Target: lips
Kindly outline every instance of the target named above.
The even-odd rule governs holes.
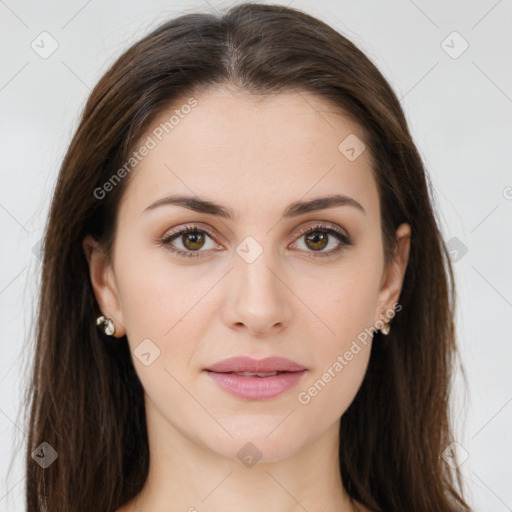
[[[305,367],[288,359],[277,357],[271,357],[261,360],[257,360],[244,356],[223,360],[209,367],[204,370],[211,379],[225,392],[236,397],[251,400],[262,400],[272,398],[295,386],[307,371]]]
[[[288,372],[298,372],[307,369],[298,363],[288,359],[280,357],[269,357],[261,360],[257,360],[246,356],[239,356],[226,359],[206,368],[207,371],[212,371],[218,373],[236,373],[240,372],[259,373]]]

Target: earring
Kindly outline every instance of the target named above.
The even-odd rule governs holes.
[[[102,315],[97,318],[96,323],[97,326],[103,326],[104,331],[106,335],[113,336],[115,333],[115,326],[113,320]]]
[[[391,329],[389,323],[386,322],[383,327],[380,331],[383,335],[388,335]]]
[[[384,335],[388,335],[390,331],[391,328],[389,323],[387,322],[385,322],[383,326],[380,330],[380,332]],[[384,313],[384,310],[382,310],[382,313]]]

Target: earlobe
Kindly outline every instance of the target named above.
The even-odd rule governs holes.
[[[83,246],[84,254],[88,262],[90,278],[95,297],[102,315],[113,320],[115,327],[115,337],[121,337],[125,335],[123,317],[120,305],[119,295],[116,284],[112,266],[107,257],[103,249],[100,245],[91,235],[87,235],[83,241]],[[90,321],[96,323],[96,318],[92,318]]]

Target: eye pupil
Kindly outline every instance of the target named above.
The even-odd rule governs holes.
[[[182,240],[185,247],[190,250],[199,249],[204,245],[204,233],[199,232],[195,231],[188,233],[184,234]],[[192,247],[188,242],[192,239],[191,243]],[[194,244],[198,244],[198,247],[194,246]]]
[[[310,248],[317,249],[324,249],[327,244],[327,242],[328,234],[316,231],[316,232],[306,235],[306,243],[313,242],[311,243],[316,244],[320,243],[320,247],[312,247]]]

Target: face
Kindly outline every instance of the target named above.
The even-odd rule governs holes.
[[[90,237],[85,242],[95,294],[104,314],[114,319],[118,337],[126,333],[134,364],[145,391],[147,417],[167,440],[179,438],[233,460],[248,441],[258,448],[263,461],[276,461],[290,456],[337,429],[338,422],[358,392],[366,371],[372,342],[370,328],[397,303],[407,262],[409,225],[402,224],[397,231],[399,250],[393,264],[385,268],[381,233],[378,190],[371,171],[369,153],[353,143],[364,139],[361,130],[320,98],[304,93],[286,93],[264,98],[214,88],[194,96],[198,105],[180,110],[179,120],[167,134],[161,127],[188,99],[161,114],[141,141],[154,141],[134,170],[120,205],[112,262],[108,263]],[[291,380],[279,378],[266,386],[268,394],[253,395],[264,385],[253,381],[270,377],[229,377],[204,371],[216,363],[235,356],[246,356],[259,360],[274,356],[286,358],[306,369],[299,374],[283,374]],[[245,395],[235,395],[224,387],[246,378]],[[329,204],[311,200],[336,196],[350,198]],[[172,196],[190,196],[194,201],[175,203],[164,200]]]

